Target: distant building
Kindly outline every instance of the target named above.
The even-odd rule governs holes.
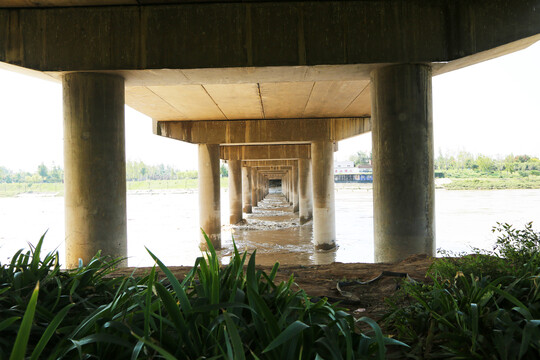
[[[334,161],[334,183],[373,183],[372,166],[370,165],[359,165],[358,167],[354,167],[354,161]]]

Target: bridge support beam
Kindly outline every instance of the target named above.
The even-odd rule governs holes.
[[[248,214],[253,212],[252,211],[251,188],[251,168],[247,167],[242,167],[242,188],[243,208],[243,212]]]
[[[70,73],[63,76],[64,122],[65,211],[66,251],[66,268],[76,268],[80,258],[86,265],[100,249],[102,254],[117,257],[127,257],[126,192],[125,161],[124,79],[118,76],[92,73]]]
[[[328,250],[335,247],[335,216],[333,164],[333,153],[334,145],[332,141],[318,141],[312,143],[312,152],[313,190],[313,235],[316,249]]]
[[[431,69],[428,65],[408,64],[384,67],[372,72],[372,123],[374,190],[374,226],[375,262],[397,262],[411,254],[424,253],[434,256],[435,243],[433,141]]]
[[[200,226],[207,234],[215,249],[221,249],[221,220],[220,197],[220,168],[219,145],[215,144],[198,144],[198,163],[199,185],[199,214]],[[203,235],[201,234],[200,248],[204,250],[207,245]]]
[[[300,223],[303,224],[310,220],[312,217],[312,190],[311,167],[311,163],[310,159],[298,159],[299,187],[299,211]]]
[[[229,193],[230,215],[230,224],[234,225],[238,223],[242,220],[242,171],[241,160],[228,160],[229,180]]]

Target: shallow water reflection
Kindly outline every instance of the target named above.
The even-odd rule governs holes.
[[[257,250],[258,263],[271,264],[276,261],[307,265],[334,262],[373,262],[373,228],[372,191],[367,189],[336,189],[336,233],[338,250],[317,253],[313,248],[311,221],[301,226],[289,207],[280,209],[276,201],[268,199],[266,209],[256,209],[254,214],[250,215],[246,225],[236,227],[228,225],[228,192],[222,189],[223,254],[225,261],[232,251],[232,235],[236,241],[239,249]],[[198,246],[199,233],[198,222],[198,196],[197,192],[161,191],[160,192],[128,193],[128,250],[130,266],[148,266],[154,264],[144,247],[148,247],[168,265],[192,265],[196,257],[201,255]],[[496,237],[490,231],[497,221],[510,223],[521,228],[526,222],[534,221],[536,230],[540,229],[540,190],[454,191],[436,190],[436,216],[437,246],[454,251],[465,251],[472,247],[491,248]],[[28,195],[15,198],[0,198],[0,262],[4,263],[18,248],[27,247],[27,242],[35,243],[44,232],[49,229],[44,246],[46,252],[58,248],[62,259],[64,255],[64,199],[60,197],[46,197],[34,195]]]

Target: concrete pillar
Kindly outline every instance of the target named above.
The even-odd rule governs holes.
[[[327,250],[335,247],[335,215],[333,165],[333,155],[334,145],[332,141],[319,141],[311,143],[311,149],[313,180],[313,235],[316,248]]]
[[[257,180],[257,195],[259,199],[259,201],[263,201],[264,197],[262,191],[262,183],[263,181],[262,176],[260,173],[259,176]]]
[[[295,165],[292,168],[292,172],[293,202],[293,212],[298,212],[299,210],[299,201],[298,176],[298,167],[299,166]]]
[[[114,75],[91,73],[68,73],[63,78],[64,145],[65,191],[66,268],[77,268],[80,258],[85,265],[99,250],[104,255],[110,255],[114,257],[127,257],[126,193],[125,158],[124,78]]]
[[[294,194],[293,193],[293,186],[292,171],[290,168],[287,172],[288,191],[288,196],[289,204],[292,205],[293,205]]]
[[[300,223],[303,224],[308,221],[312,218],[312,190],[311,167],[311,159],[298,159],[299,181],[299,211]]]
[[[229,185],[229,193],[230,215],[230,224],[235,224],[239,223],[242,219],[242,171],[241,160],[229,160],[228,163]]]
[[[221,249],[221,220],[220,197],[220,153],[218,144],[198,144],[198,151],[199,200],[199,214],[200,226],[207,234],[215,249]],[[201,233],[200,242],[200,248],[204,250],[207,245],[203,235]]]
[[[374,203],[374,226],[375,262],[395,262],[403,259],[412,254],[423,253],[435,256],[433,142],[431,69],[428,65],[412,64],[387,66],[372,72],[372,130],[374,187],[373,191]]]
[[[242,184],[243,206],[243,212],[248,213],[252,213],[251,189],[251,172],[250,168],[246,167],[242,167]]]
[[[258,173],[256,168],[252,166],[251,171],[251,176],[252,186],[251,184],[252,193],[251,198],[252,196],[252,208],[258,206],[258,195],[257,190],[258,184],[257,186]]]

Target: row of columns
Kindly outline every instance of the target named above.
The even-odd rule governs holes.
[[[431,83],[431,67],[421,64],[405,64],[382,67],[372,72],[372,130],[373,136],[375,261],[380,262],[395,261],[413,253],[427,253],[433,256],[435,235],[434,222],[433,145]],[[68,268],[76,267],[80,259],[86,263],[100,250],[103,254],[119,257],[127,257],[124,97],[124,79],[118,75],[95,73],[69,73],[63,76],[66,240],[66,264]],[[312,178],[314,234],[316,246],[323,249],[333,247],[335,240],[335,224],[332,140],[312,142]],[[220,245],[219,144],[199,144],[199,186],[201,226],[215,244]],[[245,170],[237,163],[231,164],[232,184],[231,221],[241,219],[240,209],[249,212],[261,196],[258,186],[259,177],[255,170]],[[296,171],[284,183],[288,186],[289,198],[301,219],[309,219],[309,165],[300,160]],[[240,183],[252,184],[251,194]]]

